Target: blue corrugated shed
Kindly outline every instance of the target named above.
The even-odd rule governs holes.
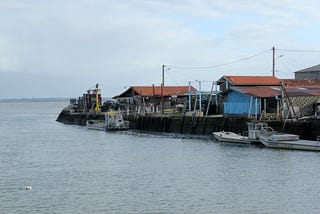
[[[257,98],[242,94],[236,91],[230,91],[228,94],[227,99],[224,103],[224,114],[260,114],[260,98]],[[251,101],[251,106],[250,104]]]

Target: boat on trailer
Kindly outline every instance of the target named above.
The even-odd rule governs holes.
[[[277,133],[273,134],[261,134],[259,139],[264,146],[272,148],[289,149],[303,150],[316,151],[320,151],[320,138],[318,137],[316,141],[308,140],[300,140],[298,135],[283,133]]]

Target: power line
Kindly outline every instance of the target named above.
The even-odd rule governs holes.
[[[189,67],[185,66],[176,66],[166,65],[166,67],[177,69],[208,69],[212,68],[225,66],[228,65],[237,63],[243,61],[248,60],[255,57],[263,54],[270,51],[271,50],[273,49],[269,49],[264,51],[263,51],[253,55],[243,58],[238,60],[225,63],[221,64],[212,65],[208,66]]]
[[[307,66],[303,66],[303,65],[296,63],[298,62],[291,59],[288,57],[284,57],[283,59],[288,63],[292,65],[298,69],[302,69],[306,67]]]
[[[320,51],[318,50],[301,50],[287,49],[275,49],[278,50],[290,52],[308,52],[312,53],[312,52],[316,53],[320,53]]]

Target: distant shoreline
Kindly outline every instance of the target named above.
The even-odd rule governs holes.
[[[0,99],[0,102],[61,102],[68,101],[71,99],[69,98],[7,98],[5,99]]]

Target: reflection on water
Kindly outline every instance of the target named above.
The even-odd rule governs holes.
[[[320,171],[319,163],[320,153],[268,149],[250,145],[222,144],[206,139],[190,138],[169,134],[152,134],[137,132],[108,132],[87,130],[83,127],[67,125],[55,122],[58,113],[67,103],[0,103],[0,140],[0,160],[1,164],[0,185],[0,213],[240,213],[316,213],[319,209],[320,182],[318,178]],[[23,189],[28,185],[32,186],[32,190],[27,191]]]

